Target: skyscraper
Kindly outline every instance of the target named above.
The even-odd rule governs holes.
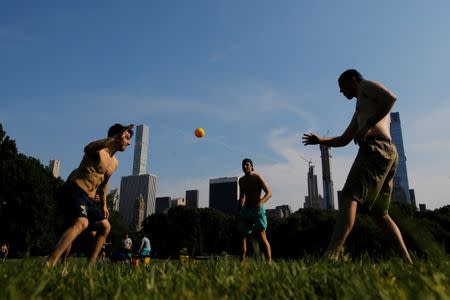
[[[120,192],[119,211],[126,223],[132,228],[135,224],[134,220],[135,212],[135,200],[141,195],[144,202],[144,218],[153,213],[155,213],[156,191],[156,186],[157,176],[150,174],[148,174],[146,170],[147,164],[148,146],[149,136],[148,137],[149,130],[146,125],[140,125],[136,127],[135,146],[133,164],[133,175],[122,177],[121,181]]]
[[[144,174],[136,176],[125,176],[121,178],[120,193],[119,212],[122,216],[125,222],[132,228],[135,223],[135,207],[136,199],[140,196],[142,196],[144,203],[144,218],[155,212],[156,190],[156,186],[157,176],[150,174]]]
[[[139,125],[136,127],[135,144],[134,155],[133,166],[133,170],[132,175],[138,175],[145,174],[146,172],[148,152],[149,131],[149,127],[145,125]]]
[[[331,161],[330,148],[324,145],[320,145],[321,156],[322,164],[323,190],[323,209],[335,209],[334,200],[334,190],[331,172]]]
[[[186,207],[191,208],[198,208],[198,202],[199,194],[199,190],[187,190],[186,193]]]
[[[60,160],[50,160],[48,168],[51,172],[54,177],[57,178],[60,176]]]
[[[314,174],[314,166],[311,164],[309,164],[308,177],[308,194],[305,198],[304,208],[322,208],[321,201],[322,203],[322,198],[318,193],[317,179],[317,175]]]
[[[238,204],[238,177],[221,177],[223,178],[210,179],[209,184],[209,207],[214,208],[223,212],[229,215],[233,215],[237,212]]]
[[[409,204],[413,204],[411,200],[408,179],[406,164],[406,158],[404,148],[401,125],[400,117],[398,112],[393,112],[390,114],[391,120],[391,124],[390,129],[393,142],[396,146],[398,152],[399,160],[398,166],[394,178],[394,185],[392,195],[392,200],[401,202]]]
[[[161,214],[167,212],[170,207],[171,197],[157,197],[155,202],[155,213],[157,214]]]

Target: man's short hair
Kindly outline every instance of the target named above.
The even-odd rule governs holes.
[[[348,69],[341,74],[338,80],[339,84],[340,83],[345,80],[349,79],[353,77],[355,78],[357,82],[361,82],[364,79],[360,72],[359,72],[355,69]]]
[[[243,158],[242,165],[243,166],[245,165],[243,164],[249,163],[250,163],[250,164],[252,167],[252,172],[254,169],[253,161],[249,158],[245,158],[244,160]]]
[[[125,129],[126,127],[120,124],[117,123],[115,124],[109,128],[108,133],[108,137],[114,136],[115,135],[119,133]],[[129,131],[131,138],[133,135],[133,131],[132,129],[128,129],[128,133]]]

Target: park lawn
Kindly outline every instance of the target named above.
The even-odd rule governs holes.
[[[262,261],[251,260],[243,264],[233,258],[225,258],[195,261],[184,265],[178,260],[152,260],[149,265],[141,264],[137,266],[100,262],[93,268],[87,268],[84,259],[71,259],[66,267],[59,265],[51,269],[43,268],[43,259],[8,260],[0,265],[0,299],[450,299],[450,256],[439,260],[416,261],[412,267],[396,259],[375,262],[367,258],[363,258],[338,262],[331,262],[313,258],[297,260],[279,260],[270,266]]]

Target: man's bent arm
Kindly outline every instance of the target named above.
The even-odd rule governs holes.
[[[357,131],[358,127],[356,115],[356,113],[355,113],[350,123],[344,132],[341,136],[335,137],[330,138],[324,137],[319,138],[319,144],[320,144],[331,147],[341,147],[345,146],[350,143],[354,136]]]
[[[102,149],[106,148],[109,145],[114,142],[115,138],[113,137],[110,137],[102,139],[89,143],[86,147],[85,145],[84,152],[87,154],[94,154]]]
[[[103,139],[97,140],[88,144],[84,149],[85,153],[90,154],[94,154],[100,150],[107,147],[107,146],[112,144],[114,141],[122,136],[124,132],[129,130],[133,128],[135,126],[131,124],[126,127],[122,130],[116,134],[109,137]]]
[[[261,197],[260,203],[263,204],[269,200],[271,198],[272,194],[270,190],[263,179],[261,178],[263,177],[259,177],[261,184],[262,189],[265,193],[264,197],[262,199]]]

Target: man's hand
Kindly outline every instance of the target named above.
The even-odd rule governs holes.
[[[109,211],[106,205],[104,206],[103,207],[103,212],[105,219],[108,219],[109,217]]]
[[[134,128],[134,124],[130,124],[127,126],[126,127],[123,131],[122,133]]]
[[[134,124],[129,124],[131,125],[126,126],[126,128],[125,128],[120,132],[119,137],[119,138],[122,137],[123,134],[129,130],[134,128]]]
[[[302,141],[305,146],[308,145],[314,145],[319,144],[320,140],[320,138],[316,135],[312,133],[308,134],[304,134],[302,138]]]

